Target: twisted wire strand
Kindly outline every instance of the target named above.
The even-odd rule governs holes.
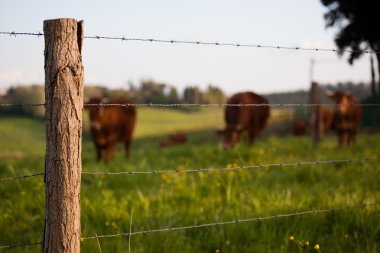
[[[9,181],[14,180],[27,179],[32,177],[41,176],[45,174],[42,172],[40,173],[38,173],[27,175],[18,176],[14,177],[0,178],[0,181]]]
[[[306,103],[286,103],[258,104],[254,103],[244,104],[238,104],[216,103],[178,103],[174,104],[154,103],[140,103],[132,104],[134,103],[118,104],[107,103],[93,104],[89,103],[84,105],[86,107],[118,107],[116,106],[125,107],[312,107],[319,106],[334,107],[339,106],[339,104],[331,103],[314,103],[310,104]],[[379,107],[380,104],[373,103],[359,104],[351,103],[347,105],[353,107],[357,106],[366,107]]]
[[[28,247],[33,246],[41,245],[43,243],[41,242],[37,242],[33,243],[19,244],[12,244],[0,246],[0,249],[5,249],[20,248]]]
[[[124,42],[132,41],[139,42],[163,43],[166,44],[185,44],[194,45],[217,46],[237,47],[252,48],[264,49],[287,50],[305,51],[324,52],[337,52],[341,53],[345,52],[350,53],[358,53],[375,54],[379,54],[380,51],[368,50],[342,50],[330,48],[312,48],[293,46],[295,47],[288,46],[272,45],[252,44],[242,43],[220,42],[212,42],[188,40],[161,39],[149,38],[139,38],[120,36],[104,36],[92,35],[90,36],[84,36],[85,39],[108,40],[118,40]],[[13,31],[11,32],[0,32],[0,34],[13,36],[15,37],[19,35],[34,36],[39,37],[45,35],[40,32],[35,33],[29,32],[17,32]]]
[[[82,174],[86,175],[126,175],[149,174],[177,173],[211,172],[216,171],[221,172],[256,168],[275,167],[283,167],[296,166],[298,167],[308,165],[322,165],[331,164],[348,163],[370,161],[378,160],[378,157],[365,157],[367,158],[349,159],[329,160],[307,161],[303,161],[288,163],[274,163],[251,165],[246,165],[230,167],[212,168],[180,169],[176,169],[158,170],[154,169],[150,170],[140,170],[120,171],[116,172],[110,171],[97,171],[93,172],[89,171],[82,171]],[[44,175],[43,171],[35,174],[18,176],[14,177],[0,178],[0,181],[6,181],[23,179],[27,179],[33,177],[40,176]]]
[[[93,236],[83,237],[82,240],[87,240],[99,238],[108,238],[119,237],[123,236],[126,237],[134,235],[138,235],[154,233],[159,232],[169,232],[176,231],[193,229],[209,227],[221,225],[233,224],[251,222],[257,222],[276,219],[290,217],[300,216],[310,214],[317,214],[322,213],[333,212],[348,209],[360,209],[380,205],[380,202],[369,203],[356,205],[350,205],[316,210],[298,211],[291,213],[279,214],[267,216],[263,216],[248,218],[237,218],[233,220],[223,221],[218,221],[210,223],[189,225],[185,226],[171,227],[142,230],[133,232],[126,232],[114,234],[110,234]]]
[[[315,103],[311,104],[307,103],[283,103],[261,104],[257,104],[253,103],[249,104],[238,104],[216,103],[175,103],[171,104],[157,103],[128,103],[124,104],[102,103],[93,104],[89,103],[85,103],[83,107],[197,107],[195,108],[204,107],[313,107],[317,106],[336,107],[340,104],[330,103]],[[0,107],[32,107],[45,106],[45,103],[27,104],[18,104],[4,103],[0,103]],[[347,105],[353,107],[357,106],[366,107],[380,107],[380,104],[376,103],[372,103],[358,104],[352,103]]]
[[[153,174],[176,173],[190,173],[199,172],[232,171],[238,170],[258,168],[273,167],[280,167],[299,166],[297,167],[308,165],[318,165],[335,164],[342,163],[359,162],[375,160],[378,160],[378,158],[361,158],[359,159],[351,159],[331,160],[311,161],[307,161],[288,163],[272,163],[268,164],[248,165],[236,166],[232,167],[210,168],[185,169],[178,169],[158,170],[152,169],[154,170],[130,171],[120,171],[116,172],[108,171],[96,171],[98,172],[83,171],[82,174],[97,175],[124,175],[147,174]]]
[[[151,229],[142,230],[133,232],[126,232],[114,234],[108,234],[92,236],[84,237],[81,238],[81,241],[95,239],[101,239],[119,237],[128,237],[134,235],[139,235],[162,232],[170,232],[193,229],[196,229],[222,225],[235,224],[251,222],[257,222],[277,219],[290,217],[301,216],[311,214],[318,214],[323,213],[334,212],[342,210],[355,209],[363,209],[368,207],[380,205],[380,202],[373,202],[371,203],[367,203],[356,205],[349,205],[331,208],[320,209],[316,209],[304,211],[298,211],[291,213],[280,214],[265,216],[261,216],[249,218],[237,218],[233,220],[223,221],[219,221],[208,223],[198,224],[183,226],[161,228]],[[36,243],[20,244],[13,244],[0,246],[0,249],[5,249],[26,247],[39,245],[43,242],[34,242]]]

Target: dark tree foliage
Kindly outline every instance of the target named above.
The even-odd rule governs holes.
[[[336,26],[339,30],[335,38],[335,42],[339,50],[352,50],[348,60],[350,65],[364,53],[361,51],[370,49],[376,51],[380,51],[380,0],[321,0],[322,4],[328,8],[327,12],[324,16],[327,28]],[[378,65],[378,74],[380,74],[380,54],[376,54],[376,57]],[[344,53],[341,51],[340,56]]]

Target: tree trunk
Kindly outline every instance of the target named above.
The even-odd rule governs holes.
[[[372,96],[376,96],[376,84],[375,75],[374,64],[373,57],[374,56],[370,55],[370,60],[371,76],[371,94]]]
[[[83,105],[83,69],[81,53],[83,38],[83,21],[78,22],[74,19],[44,20],[45,52],[45,95],[46,111],[45,115],[46,139],[46,150],[45,167],[46,199],[45,224],[43,242],[43,253],[64,253],[80,253],[80,204],[81,162],[82,117]]]
[[[377,82],[378,86],[377,91],[378,91],[377,95],[380,95],[380,54],[378,53],[376,54],[377,62],[378,74],[378,78]]]

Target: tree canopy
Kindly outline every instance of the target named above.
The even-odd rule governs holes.
[[[380,1],[372,0],[321,0],[322,4],[328,8],[328,12],[324,15],[327,27],[331,27],[336,26],[340,29],[336,35],[335,42],[340,50],[350,49],[356,52],[350,53],[349,62],[352,64],[354,60],[360,57],[363,50],[371,49],[377,51],[380,49],[380,31],[379,27],[380,23]]]
[[[339,54],[343,55],[343,50],[351,50],[348,60],[351,65],[352,63],[362,55],[365,51],[369,49],[376,52],[377,65],[378,69],[377,73],[380,78],[380,28],[380,0],[321,0],[322,4],[328,8],[327,12],[324,16],[327,28],[336,26],[339,30],[336,35],[335,39],[335,43],[339,49]],[[376,95],[374,64],[372,54],[370,59],[371,69],[371,75],[372,83],[371,85],[372,95]],[[378,90],[380,95],[380,80],[378,83]]]

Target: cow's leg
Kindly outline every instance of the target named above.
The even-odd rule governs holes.
[[[338,139],[339,145],[340,147],[344,147],[344,133],[342,132],[338,132]]]
[[[349,146],[350,142],[350,135],[349,131],[345,131],[344,134],[344,146],[347,147]]]
[[[105,153],[104,160],[106,163],[110,162],[113,156],[113,155],[115,148],[116,144],[108,144],[106,147]]]
[[[249,146],[252,146],[254,143],[255,136],[255,132],[256,132],[254,128],[249,128],[248,131],[248,142]]]
[[[130,154],[131,140],[126,140],[124,141],[125,151],[125,156],[128,160],[130,156]]]
[[[102,157],[102,149],[99,145],[95,145],[96,153],[97,160],[98,162],[101,161]]]
[[[348,145],[353,144],[355,144],[356,140],[356,131],[357,130],[353,129],[349,132],[348,136],[349,140]]]

